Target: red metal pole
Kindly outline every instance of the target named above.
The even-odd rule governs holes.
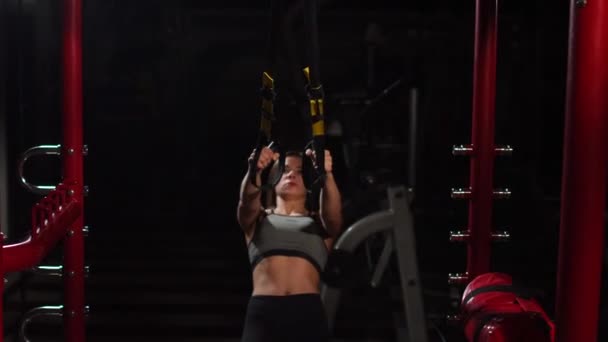
[[[556,304],[556,341],[561,342],[597,342],[601,272],[604,238],[604,213],[606,202],[607,151],[608,114],[608,2],[603,0],[571,0],[568,76],[565,121],[561,208],[561,219]]]
[[[77,201],[83,205],[83,192],[84,188],[83,177],[83,133],[82,110],[83,105],[82,78],[82,0],[64,0],[63,62],[64,92],[63,131],[63,157],[64,179],[76,184],[72,189]],[[65,299],[64,314],[65,337],[67,342],[85,342],[85,324],[84,317],[85,313],[84,292],[84,264],[83,215],[79,216],[68,232],[65,243],[64,252],[64,282]]]
[[[4,316],[3,314],[4,310],[3,295],[0,295],[0,342],[4,341]],[[0,294],[4,294],[4,277],[6,273],[3,268],[0,268]],[[0,233],[0,265],[2,264],[3,260],[4,234]]]
[[[7,273],[19,271],[34,267],[39,264],[65,235],[66,231],[71,228],[73,224],[82,214],[80,204],[75,202],[69,202],[64,208],[61,214],[45,229],[38,234],[30,237],[26,240],[22,242],[10,245],[2,245],[2,258],[0,264],[2,272]]]
[[[476,0],[476,11],[473,90],[472,141],[473,152],[470,164],[470,173],[471,199],[469,203],[469,236],[467,270],[469,280],[480,274],[488,272],[490,263],[493,197],[493,178],[495,151],[494,133],[495,123],[496,63],[497,28],[497,0]]]

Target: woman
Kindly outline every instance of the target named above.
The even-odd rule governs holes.
[[[252,266],[253,291],[248,306],[242,342],[275,341],[302,341],[311,342],[330,341],[326,317],[320,297],[320,275],[325,265],[328,252],[342,225],[341,196],[333,176],[331,154],[325,150],[324,163],[327,177],[320,195],[319,213],[310,212],[306,206],[307,192],[302,175],[303,156],[298,153],[286,153],[284,171],[274,190],[274,208],[263,208],[261,202],[261,190],[251,184],[248,172],[242,182],[238,207],[238,221],[244,233]],[[256,174],[257,184],[261,183],[261,172],[279,159],[279,155],[264,146],[258,161]],[[306,157],[316,160],[314,151],[306,150]]]

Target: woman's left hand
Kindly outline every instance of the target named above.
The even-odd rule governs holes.
[[[331,154],[329,150],[325,150],[324,163],[325,172],[327,173],[331,173],[333,169],[333,162]],[[306,156],[310,157],[312,161],[315,168],[317,167],[316,160],[316,152],[311,149],[306,149],[305,154],[307,155]]]

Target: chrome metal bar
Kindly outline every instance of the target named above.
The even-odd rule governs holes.
[[[509,199],[511,196],[511,191],[507,188],[503,189],[495,189],[493,193],[494,199]]]
[[[460,285],[468,283],[469,277],[467,273],[456,273],[454,274],[450,273],[448,283],[452,285]]]
[[[58,306],[43,306],[34,308],[27,312],[23,317],[20,324],[19,329],[19,342],[32,342],[27,337],[26,333],[27,331],[27,327],[35,318],[47,316],[60,317],[64,317],[64,308],[63,304]],[[83,311],[85,316],[89,316],[88,315],[90,311],[89,305],[85,306]]]
[[[452,189],[451,193],[451,197],[454,199],[471,199],[472,195],[472,192],[470,188],[465,188],[467,189],[461,188],[457,188],[459,189]]]
[[[43,265],[33,267],[32,272],[39,275],[49,276],[62,277],[63,275],[63,266],[59,265],[55,266]]]
[[[472,145],[454,145],[452,149],[452,152],[453,156],[471,156],[474,152]]]
[[[31,272],[38,275],[47,276],[62,277],[64,276],[63,269],[63,265],[41,265],[31,269]],[[89,276],[90,272],[90,266],[86,265],[84,268],[84,274],[85,278]]]
[[[450,232],[450,241],[453,242],[468,242],[470,235],[469,231],[468,230],[466,231],[454,231]]]
[[[29,149],[24,152],[18,162],[18,172],[21,183],[25,188],[34,193],[41,195],[45,195],[49,193],[57,187],[53,185],[36,185],[32,184],[25,178],[24,173],[24,166],[28,159],[34,156],[51,155],[61,155],[61,145],[39,145],[41,146],[36,146]]]
[[[24,316],[20,324],[19,331],[19,341],[24,342],[31,342],[27,337],[26,332],[27,327],[31,322],[34,318],[45,316],[63,317],[63,306],[61,305],[59,306],[43,306],[34,308],[27,312]]]
[[[513,148],[511,146],[507,145],[503,146],[497,146],[495,149],[496,155],[501,156],[512,156],[513,152]]]
[[[507,231],[503,231],[497,232],[499,231],[492,233],[492,240],[495,242],[509,242],[511,237],[509,232]]]
[[[470,231],[450,231],[450,242],[468,242],[470,237]],[[492,241],[497,242],[506,242],[510,241],[510,233],[507,231],[497,231],[492,234]]]

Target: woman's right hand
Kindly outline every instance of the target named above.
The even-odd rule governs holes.
[[[279,154],[274,152],[269,148],[267,147],[263,147],[260,153],[260,154],[256,167],[256,171],[260,171],[265,169],[266,168],[279,158]],[[255,148],[248,159],[250,163],[253,159],[255,155]]]

